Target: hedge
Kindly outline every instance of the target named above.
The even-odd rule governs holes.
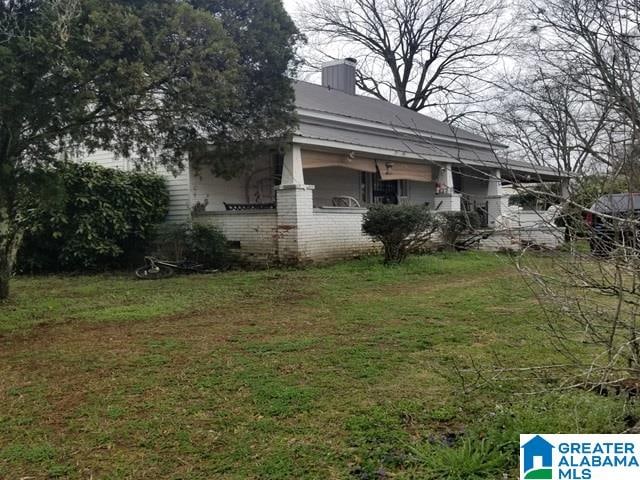
[[[88,163],[62,163],[50,171],[52,185],[57,185],[52,196],[45,203],[25,205],[23,209],[28,228],[18,258],[18,270],[25,272],[45,272],[87,270],[99,270],[126,266],[140,260],[152,239],[155,226],[164,220],[168,210],[169,197],[164,179],[157,175],[111,169]]]

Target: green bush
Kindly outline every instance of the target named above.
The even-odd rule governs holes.
[[[154,255],[162,258],[179,261],[186,260],[204,264],[209,268],[219,268],[227,266],[231,261],[231,256],[227,240],[223,233],[215,227],[198,224],[168,224],[159,229],[155,242]]]
[[[365,215],[363,221],[363,231],[370,236],[383,244],[385,264],[402,262],[410,252],[417,250],[427,242],[432,234],[438,227],[438,218],[424,206],[416,205],[409,206],[403,205],[389,205],[382,204],[371,207]]]
[[[480,226],[480,218],[477,212],[456,211],[450,212],[440,212],[440,230],[444,244],[451,248],[456,248],[461,236],[472,232]]]
[[[155,226],[165,218],[168,208],[168,194],[164,180],[156,175],[110,169],[92,164],[62,163],[48,173],[51,178],[52,192],[47,202],[40,204],[23,205],[23,210],[28,228],[18,258],[19,271],[38,272],[66,271],[120,267],[139,261],[153,237]]]

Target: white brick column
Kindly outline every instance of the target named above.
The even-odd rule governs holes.
[[[293,144],[287,148],[284,158],[281,184],[276,187],[277,215],[277,245],[279,262],[293,264],[303,262],[308,259],[308,242],[312,240],[311,235],[313,231],[313,199],[312,194],[314,186],[304,184],[301,150],[299,145]]]
[[[281,185],[276,187],[277,205],[277,232],[278,258],[282,263],[293,264],[304,262],[308,257],[308,243],[312,231],[313,213],[313,204],[312,193],[315,186],[305,185]]]
[[[487,204],[488,226],[494,228],[499,228],[503,226],[503,215],[507,213],[508,205],[508,197],[503,195],[500,169],[495,169],[490,172],[487,187]]]
[[[434,207],[439,211],[461,211],[461,195],[454,192],[453,175],[451,164],[446,164],[441,166],[438,176],[438,186],[435,197],[435,203]]]

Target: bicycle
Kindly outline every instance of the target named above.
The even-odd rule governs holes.
[[[214,273],[219,270],[206,269],[204,265],[186,260],[178,261],[177,262],[158,259],[158,258],[150,256],[145,256],[145,265],[135,270],[136,277],[143,280],[153,280],[171,277],[179,270],[191,273]]]

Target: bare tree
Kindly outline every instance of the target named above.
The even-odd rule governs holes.
[[[317,0],[304,10],[301,18],[305,31],[318,36],[327,43],[341,46],[342,55],[358,59],[357,86],[366,93],[416,111],[437,106],[446,106],[448,113],[456,103],[475,102],[487,85],[489,67],[493,66],[509,44],[508,25],[503,14],[505,9],[501,0]]]
[[[560,216],[568,232],[569,248],[541,256],[526,251],[517,258],[517,265],[537,295],[544,309],[548,339],[565,359],[546,365],[502,365],[498,359],[490,370],[476,365],[461,374],[473,374],[475,385],[496,387],[515,375],[536,377],[554,389],[582,387],[604,394],[640,395],[640,194],[640,63],[640,0],[522,0],[518,16],[524,24],[509,72],[499,83],[496,98],[476,120],[476,125],[491,126],[489,134],[511,146],[510,157],[570,173],[572,186],[566,198],[556,189],[516,182],[514,186],[521,192],[538,199],[555,199],[563,213],[571,215],[574,222]]]
[[[573,229],[572,248],[549,259],[522,254],[518,263],[546,309],[549,338],[568,361],[562,365],[574,377],[567,385],[581,385],[605,393],[625,391],[637,395],[640,391],[640,199],[635,197],[640,148],[640,105],[639,101],[640,35],[639,31],[640,3],[636,0],[552,0],[543,2],[526,2],[531,29],[527,51],[537,63],[523,84],[511,83],[513,98],[502,113],[502,119],[510,128],[509,136],[531,160],[577,173],[574,190],[566,199],[559,198],[564,209],[577,213],[579,221],[566,223],[566,229]],[[527,189],[532,194],[549,194],[535,189]]]
[[[566,172],[584,172],[594,165],[591,152],[609,145],[607,131],[608,108],[600,109],[574,90],[565,78],[552,77],[541,66],[535,70],[517,79],[505,78],[503,88],[507,93],[500,98],[496,113],[501,128],[500,139],[512,146],[511,154],[527,160],[533,164],[556,169]],[[605,165],[610,164],[610,157],[602,152],[597,159]]]
[[[637,0],[553,0],[542,2],[529,2],[530,20],[534,37],[530,44],[535,53],[535,60],[544,68],[547,79],[552,75],[559,77],[566,91],[579,103],[588,104],[597,124],[607,130],[607,148],[599,149],[600,144],[585,132],[584,124],[577,124],[575,116],[569,122],[584,150],[598,161],[610,166],[612,155],[630,154],[638,143],[638,135],[640,131],[640,73],[639,26],[640,4]]]

